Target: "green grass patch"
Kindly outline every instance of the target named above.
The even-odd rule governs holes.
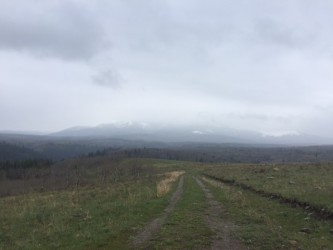
[[[212,232],[210,230],[207,226],[204,220],[205,212],[207,208],[207,203],[203,192],[190,175],[186,175],[184,181],[184,189],[183,196],[176,206],[176,207],[162,228],[158,237],[154,239],[152,249],[202,249],[206,248],[210,245]]]
[[[215,166],[205,171],[206,173],[222,179],[230,180],[234,180],[238,183],[242,183],[252,187],[257,190],[261,190],[265,192],[278,194],[286,198],[295,199],[302,202],[306,202],[316,207],[322,207],[333,213],[333,163],[319,163],[317,164],[305,164],[273,165],[227,165]]]
[[[125,249],[129,248],[129,242],[140,226],[161,213],[166,205],[169,195],[157,199],[156,192],[156,179],[151,178],[138,181],[132,181],[93,188],[83,188],[76,191],[64,191],[45,193],[36,193],[20,196],[8,197],[0,199],[0,249]]]
[[[333,249],[333,237],[330,231],[333,227],[332,223],[324,220],[318,220],[302,209],[289,207],[272,200],[259,196],[251,192],[242,190],[233,186],[228,186],[219,182],[209,180],[209,186],[217,200],[222,201],[228,212],[228,217],[234,221],[237,225],[237,236],[251,249]],[[301,232],[305,228],[309,230],[309,233]]]

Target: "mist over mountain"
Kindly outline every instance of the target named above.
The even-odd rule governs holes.
[[[49,135],[53,137],[64,137],[85,138],[83,137],[115,138],[129,140],[150,141],[170,143],[192,142],[199,143],[219,143],[226,144],[230,143],[245,144],[265,144],[288,145],[324,145],[333,144],[333,139],[325,137],[325,138],[317,136],[300,133],[287,133],[279,135],[270,135],[251,131],[231,129],[229,128],[197,126],[167,126],[145,123],[131,122],[129,123],[109,124],[87,127],[77,127],[69,128]]]
[[[166,159],[217,162],[277,162],[326,161],[332,159],[332,146],[324,146],[333,144],[331,139],[298,133],[288,133],[276,135],[262,134],[257,132],[216,127],[194,126],[171,126],[134,122],[129,123],[118,123],[87,127],[74,127],[46,135],[40,135],[13,133],[0,133],[0,143],[2,147],[0,151],[0,160],[48,159],[57,161],[70,158],[91,155],[110,154],[116,157],[154,157]]]
[[[45,1],[25,0],[18,4],[14,1],[0,1],[1,22],[0,27],[0,64],[1,70],[0,93],[0,131],[15,133],[19,131],[57,131],[77,125],[91,125],[144,120],[149,124],[130,123],[68,129],[57,134],[64,136],[101,136],[124,138],[134,140],[214,142],[221,143],[237,142],[241,143],[314,144],[325,144],[333,142],[333,115],[333,66],[332,53],[333,33],[331,25],[333,8],[332,1],[233,1],[229,0],[204,2],[200,1],[95,1]],[[155,123],[178,125],[173,127],[150,125]]]

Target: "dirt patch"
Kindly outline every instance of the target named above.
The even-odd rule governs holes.
[[[173,194],[167,207],[166,207],[162,216],[153,220],[145,226],[141,232],[135,237],[132,243],[132,244],[136,249],[139,248],[144,248],[148,246],[149,245],[149,241],[152,240],[155,235],[157,235],[160,229],[165,222],[167,218],[173,210],[174,210],[175,206],[180,199],[182,195],[183,191],[183,183],[184,181],[183,176],[181,176],[176,190]]]
[[[245,249],[240,242],[235,239],[232,235],[232,231],[235,229],[235,225],[223,219],[226,213],[225,209],[221,203],[215,200],[213,194],[205,186],[199,179],[195,178],[196,181],[201,188],[204,192],[209,206],[206,213],[206,222],[210,228],[215,234],[211,247],[211,249],[215,250],[219,250],[223,249],[228,250],[232,250]]]

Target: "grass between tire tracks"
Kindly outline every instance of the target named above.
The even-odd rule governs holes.
[[[223,203],[228,212],[228,217],[238,225],[237,233],[239,238],[251,249],[333,249],[333,237],[330,231],[333,227],[332,222],[323,220],[318,220],[312,217],[310,213],[299,208],[292,208],[273,200],[262,197],[248,191],[245,191],[233,186],[226,185],[214,180],[204,178],[205,182],[208,183],[210,188],[217,200]]]
[[[204,219],[205,212],[207,208],[207,203],[203,192],[196,182],[193,179],[191,175],[187,174],[184,180],[184,187],[183,196],[176,206],[173,212],[162,227],[159,235],[153,240],[151,248],[154,249],[204,249],[210,247],[212,232],[207,226]]]

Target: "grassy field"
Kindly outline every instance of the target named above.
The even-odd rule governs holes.
[[[230,186],[208,178],[204,178],[205,182],[208,183],[216,198],[224,204],[228,213],[225,219],[234,221],[237,226],[237,235],[249,249],[333,249],[333,238],[330,231],[333,227],[332,221],[319,220],[313,217],[307,212],[300,208],[293,208],[272,200],[259,196],[252,192],[243,190],[234,186]]]
[[[165,209],[177,187],[180,175],[184,176],[183,190],[180,198],[157,232],[148,242],[149,249],[209,249],[215,235],[205,221],[208,205],[203,191],[192,177],[201,178],[214,196],[225,208],[225,212],[221,215],[225,221],[230,221],[235,227],[232,233],[246,249],[333,249],[333,227],[332,220],[315,216],[311,211],[301,207],[294,207],[235,185],[225,184],[202,174],[206,174],[222,179],[244,184],[255,189],[307,202],[331,211],[333,199],[332,195],[333,164],[265,165],[213,165],[198,163],[143,159],[127,159],[110,162],[108,158],[98,157],[90,159],[83,159],[60,162],[55,168],[58,172],[52,178],[66,177],[66,166],[71,176],[55,189],[49,184],[49,188],[41,190],[37,188],[23,194],[8,195],[0,199],[0,249],[134,249],[133,240],[144,227],[155,219],[165,215]],[[29,180],[25,180],[25,185],[29,185]],[[74,182],[80,178],[80,183]],[[70,180],[70,185],[64,185]]]
[[[235,165],[215,166],[206,170],[205,173],[227,181],[234,181],[239,184],[244,184],[258,190],[271,194],[277,194],[288,199],[306,203],[319,209],[322,209],[333,213],[333,164],[329,163],[322,163],[320,164],[305,164],[273,165]]]
[[[158,162],[159,174],[151,176],[103,184],[93,185],[65,190],[49,192],[34,192],[23,195],[5,197],[0,199],[0,249],[93,249],[97,248],[106,249],[124,249],[129,248],[130,237],[144,224],[152,218],[159,215],[166,205],[171,192],[167,192],[162,195],[158,195],[158,185],[164,178],[162,167],[166,173],[168,169],[162,162]],[[149,164],[154,165],[155,161],[142,161],[141,164]]]
[[[137,226],[145,222],[162,211],[167,201],[167,196],[156,198],[156,180],[148,180],[123,183],[106,187],[75,191],[64,191],[52,193],[36,194],[4,198],[0,200],[0,226],[1,230],[0,239],[0,249],[61,249],[65,248],[74,249],[92,249],[96,247],[109,249],[126,248],[127,242]]]

